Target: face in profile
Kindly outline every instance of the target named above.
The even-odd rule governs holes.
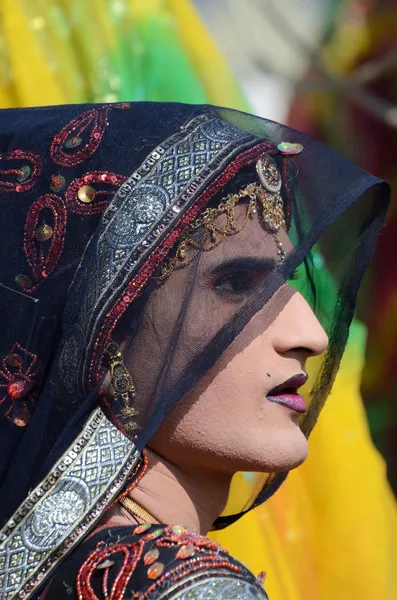
[[[170,411],[149,443],[149,447],[165,459],[184,469],[207,469],[230,474],[240,471],[275,472],[288,470],[301,464],[307,456],[307,442],[299,426],[299,418],[306,409],[298,390],[306,380],[306,363],[309,358],[323,353],[327,345],[327,336],[307,303],[301,295],[285,283],[253,318],[206,374]],[[194,358],[224,325],[230,321],[264,288],[269,272],[276,268],[279,258],[274,237],[265,231],[259,219],[252,217],[238,234],[227,237],[213,250],[201,253],[199,261],[172,273],[168,280],[151,295],[127,364],[135,382],[138,408],[149,410],[158,391],[156,387],[165,359],[170,363],[171,381],[194,363]],[[283,230],[280,234],[285,251],[292,249],[287,235]],[[243,205],[235,208],[243,212]]]

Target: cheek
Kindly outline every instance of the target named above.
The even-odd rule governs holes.
[[[252,344],[234,358],[208,384],[205,380],[189,393],[175,406],[151,441],[151,449],[169,453],[175,448],[193,449],[202,453],[220,456],[226,453],[230,456],[239,451],[236,441],[241,435],[241,428],[251,429],[257,418],[261,419],[265,393],[262,370],[259,364],[260,354],[254,340]]]

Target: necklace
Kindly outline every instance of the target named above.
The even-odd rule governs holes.
[[[157,524],[161,523],[156,519],[153,516],[137,503],[128,497],[124,496],[124,497],[119,498],[119,502],[127,511],[131,515],[137,517],[146,523]]]

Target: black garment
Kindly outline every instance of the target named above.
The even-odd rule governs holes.
[[[183,599],[207,599],[215,596],[219,600],[266,600],[267,596],[261,584],[246,568],[205,537],[180,532],[180,528],[161,525],[153,525],[141,534],[133,533],[140,527],[111,527],[102,530],[80,545],[58,570],[46,591],[45,600],[93,600],[88,590],[90,585],[98,598],[103,600],[107,598],[120,600],[134,598],[150,598],[154,600],[178,598]],[[125,580],[118,588],[126,591],[114,596],[109,593],[117,579],[121,579],[124,574]],[[108,580],[107,584],[108,596],[104,595],[103,582],[108,566]],[[93,570],[86,576],[90,566]],[[133,568],[128,568],[136,562]]]
[[[275,122],[218,107],[155,103],[54,107],[0,111],[0,308],[0,554],[1,600],[29,597],[42,587],[69,551],[79,545],[135,471],[140,453],[171,409],[215,365],[230,360],[229,350],[235,341],[240,351],[272,323],[296,289],[306,298],[331,340],[325,356],[317,360],[307,399],[309,407],[299,424],[308,437],[332,387],[346,343],[362,277],[372,257],[388,205],[389,194],[387,184],[346,162],[314,139]],[[226,194],[239,192],[244,185],[257,182],[261,160],[276,169],[286,225],[283,231],[289,245],[283,263],[278,260],[275,240],[266,225],[266,215],[258,211],[263,227],[261,259],[272,259],[266,277],[236,300],[216,294],[215,286],[203,286],[202,271],[206,252],[199,252],[190,265],[170,276],[169,296],[154,320],[151,307],[159,288],[159,275],[187,231],[208,207],[217,207]],[[106,397],[99,391],[108,367],[105,352],[111,338],[121,333],[129,337],[124,351],[126,362],[140,359],[139,367],[131,369],[136,386],[134,427],[123,421],[120,399]],[[236,504],[233,484],[228,510],[215,521],[214,528],[223,528],[271,496],[288,474],[284,473],[261,474],[249,497]],[[143,324],[155,322],[152,346],[138,343]],[[236,258],[242,250],[237,235],[232,250]],[[254,333],[249,328],[252,317],[261,314]],[[218,267],[224,268],[221,255],[217,255]]]

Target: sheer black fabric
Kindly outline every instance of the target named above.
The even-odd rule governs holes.
[[[1,359],[16,342],[40,361],[40,374],[32,384],[31,400],[17,398],[10,410],[10,397],[2,402],[0,482],[0,522],[4,522],[74,440],[93,408],[100,402],[109,416],[142,450],[167,414],[212,369],[219,369],[256,336],[266,331],[296,289],[306,298],[331,340],[324,358],[316,360],[306,394],[311,406],[302,420],[302,429],[308,436],[332,386],[344,350],[362,276],[372,256],[388,204],[387,185],[350,164],[310,137],[270,121],[222,108],[142,103],[121,109],[110,105],[107,115],[108,123],[94,152],[89,136],[100,132],[96,121],[92,130],[74,131],[88,156],[74,166],[61,167],[49,152],[54,137],[74,118],[92,107],[66,107],[0,112],[1,151],[8,154],[16,148],[33,149],[44,159],[40,176],[27,193],[3,187],[1,256],[2,334]],[[257,159],[267,153],[274,158],[282,175],[282,194],[288,229],[281,234],[287,257],[280,263],[274,238],[252,218],[238,235],[228,237],[214,250],[199,253],[190,265],[173,272],[164,283],[158,281],[168,250],[154,261],[153,257],[172,231],[176,232],[169,250],[172,256],[188,222],[186,215],[191,207],[217,206],[225,195],[258,180],[255,167]],[[16,287],[15,274],[27,272],[26,244],[23,253],[23,228],[33,200],[46,194],[54,173],[67,179],[65,190],[56,193],[67,206],[67,224],[62,255],[53,270],[33,290]],[[118,406],[99,392],[106,372],[105,342],[111,337],[122,344],[125,359],[136,384],[139,429],[129,433],[120,420]],[[113,173],[129,179],[147,157],[152,157],[141,179],[133,180],[136,205],[141,210],[139,232],[130,230],[126,219],[128,182],[120,186],[120,179],[107,186],[91,205],[66,198],[73,181],[90,172]],[[246,257],[267,259],[269,267],[265,277],[237,299],[215,291],[209,272],[224,273],[223,265]],[[222,528],[273,494],[286,474],[260,476],[252,497],[235,500],[232,485],[230,505],[214,526]],[[133,279],[150,263],[152,270],[136,298],[126,301],[115,318],[110,315],[131,292]],[[189,189],[189,203],[174,210],[174,221],[160,226],[163,213]],[[303,144],[302,153],[283,157],[277,147],[282,141]],[[152,231],[158,236],[151,246],[142,246],[142,239]],[[171,201],[167,180],[171,170],[176,178]],[[19,155],[7,156],[11,166],[20,170]],[[30,422],[20,428],[21,410],[29,413]],[[87,208],[101,199],[104,206],[91,214]],[[140,263],[133,253],[137,249],[145,256]],[[75,150],[62,148],[67,157]],[[165,188],[169,197],[161,205]]]

